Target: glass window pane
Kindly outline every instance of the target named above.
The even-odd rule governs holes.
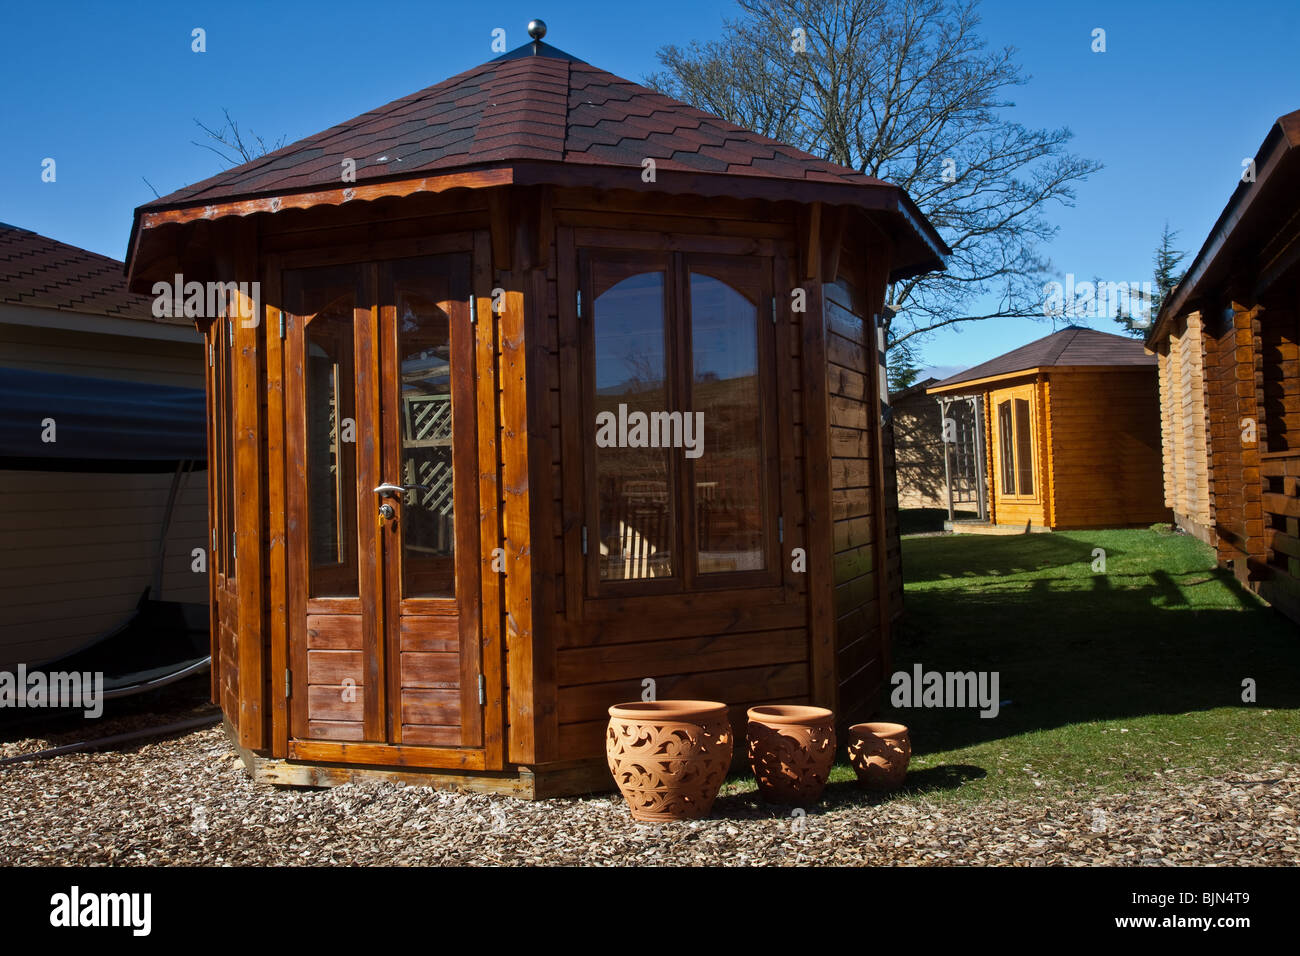
[[[762,489],[762,454],[758,378],[758,314],[756,306],[736,290],[710,275],[690,274],[692,363],[693,375],[691,412],[703,418],[703,454],[693,459],[694,501],[697,526],[697,567],[700,574],[760,570],[764,569]]]
[[[304,323],[303,395],[306,431],[304,464],[307,481],[307,533],[309,562],[309,595],[313,597],[358,597],[358,492],[353,315],[358,302],[358,272],[355,266],[292,271],[286,274],[286,308]]]
[[[612,436],[609,429],[597,429],[595,453],[598,521],[597,539],[599,579],[610,581],[669,577],[677,572],[671,549],[674,538],[673,475],[672,450],[649,446],[647,429],[627,428],[635,415],[669,411],[665,339],[665,274],[652,271],[621,280],[596,297],[593,310],[595,373],[595,410],[598,421],[615,422]]]
[[[234,499],[233,491],[235,467],[233,441],[235,433],[233,418],[234,414],[232,371],[231,366],[235,352],[229,345],[229,319],[219,319],[214,326],[217,331],[216,351],[220,358],[221,443],[221,456],[217,472],[220,489],[218,524],[219,552],[222,556],[221,566],[224,573],[230,580],[235,577]]]
[[[1003,495],[1014,495],[1016,491],[1014,448],[1014,439],[1010,401],[998,403],[998,425],[1002,486],[1001,491]]]
[[[1032,423],[1030,412],[1030,402],[1025,399],[1015,399],[1016,458],[1019,494],[1030,495],[1034,494],[1033,463]]]
[[[443,307],[446,300],[446,279],[436,275],[421,275],[422,263],[417,260],[394,263],[395,298],[400,391],[401,484],[422,486],[404,494],[401,506],[401,524],[403,596],[411,597],[455,597],[452,382],[450,317]]]

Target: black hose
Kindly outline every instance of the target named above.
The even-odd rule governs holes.
[[[36,760],[44,760],[61,755],[92,750],[103,747],[145,738],[161,736],[217,723],[222,719],[220,713],[186,720],[169,724],[47,749],[27,754],[22,754],[0,759],[0,765]]]

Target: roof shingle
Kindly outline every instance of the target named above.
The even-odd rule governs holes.
[[[940,390],[967,382],[998,377],[1042,367],[1103,366],[1155,367],[1157,358],[1146,351],[1141,340],[1078,326],[1070,326],[959,373],[931,386],[930,390]]]
[[[4,303],[126,319],[166,322],[173,320],[155,318],[152,313],[152,298],[128,292],[121,261],[60,242],[19,227],[0,223],[0,303]],[[182,317],[176,322],[187,325],[191,321]]]
[[[537,55],[526,55],[521,49],[147,204],[143,210],[217,203],[260,195],[340,186],[344,159],[356,161],[356,182],[363,183],[399,174],[412,176],[494,162],[532,160],[638,168],[645,157],[668,160],[679,170],[858,185],[884,185],[880,180],[834,164],[746,130],[581,61],[541,43]]]

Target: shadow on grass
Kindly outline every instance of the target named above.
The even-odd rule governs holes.
[[[955,579],[1011,575],[1090,562],[1092,549],[1090,545],[1075,538],[1056,534],[1039,533],[1016,535],[958,535],[908,541],[909,551],[918,550],[924,554],[924,560],[905,562],[905,577],[909,583]],[[1108,550],[1108,558],[1118,557],[1119,552]]]
[[[803,809],[809,815],[848,806],[872,806],[886,803],[905,795],[917,795],[955,790],[973,780],[981,779],[987,775],[982,767],[959,764],[949,764],[909,772],[903,786],[893,791],[874,791],[861,787],[856,780],[833,780],[827,784],[822,797],[815,805]],[[723,793],[716,799],[710,817],[725,819],[751,819],[757,816],[788,817],[793,815],[794,807],[765,801],[756,789],[738,793]]]
[[[982,719],[977,709],[889,707],[892,687],[886,676],[882,718],[909,725],[915,754],[945,751],[1039,730],[1156,714],[1178,714],[1221,707],[1300,708],[1300,629],[1250,595],[1195,542],[1102,531],[1096,535],[1040,535],[1012,538],[919,538],[904,543],[904,572],[910,587],[890,670],[910,672],[918,662],[925,671],[998,672],[999,713]],[[1092,573],[1089,563],[1095,540],[1103,542],[1111,574]],[[1242,703],[1243,680],[1257,682],[1257,703]],[[967,574],[1006,575],[1005,579],[964,582]]]

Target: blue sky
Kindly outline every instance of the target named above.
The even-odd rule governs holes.
[[[222,108],[266,138],[293,141],[490,59],[491,30],[504,27],[510,49],[526,40],[526,21],[538,15],[549,23],[548,42],[634,81],[658,67],[654,52],[664,44],[715,38],[735,6],[720,0],[657,0],[653,4],[567,2],[563,0],[464,3],[225,3],[8,4],[0,37],[0,80],[6,93],[0,118],[0,219],[108,255],[123,258],[133,207],[154,197],[145,178],[162,194],[221,170],[217,157],[190,142],[201,137],[193,120],[219,123]],[[1275,117],[1300,107],[1300,82],[1292,47],[1300,29],[1300,3],[1271,0],[1233,6],[1208,2],[1113,2],[1045,3],[1041,0],[984,0],[982,29],[992,46],[1015,46],[1030,83],[1014,91],[1012,117],[1028,126],[1071,127],[1075,151],[1107,165],[1079,189],[1077,206],[1051,212],[1061,232],[1047,250],[1058,274],[1130,282],[1150,279],[1151,255],[1165,220],[1181,232],[1180,247],[1195,252],[1234,187],[1244,158],[1253,155]],[[939,334],[922,349],[927,362],[944,368],[972,365],[1053,330],[1049,322],[994,320]],[[1097,26],[1107,31],[1107,52],[1092,53],[1090,35]],[[57,182],[41,182],[41,161],[48,156],[57,161]],[[191,29],[206,29],[207,53],[191,53]]]

